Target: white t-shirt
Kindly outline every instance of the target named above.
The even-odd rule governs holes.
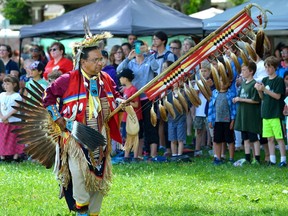
[[[16,100],[23,101],[19,93],[14,93],[8,96],[6,92],[2,92],[0,95],[0,107],[2,115],[6,115],[14,109],[11,107],[16,105],[15,99]],[[8,118],[8,122],[14,122],[21,121],[21,119],[12,116]],[[1,122],[2,122],[1,118],[0,121]]]
[[[265,69],[264,62],[265,61],[261,60],[255,65],[257,65],[257,69],[253,77],[256,81],[256,82],[260,82],[261,83],[263,78],[267,77],[268,75]]]
[[[201,105],[197,107],[196,106],[195,112],[195,116],[202,117],[206,117],[205,110],[206,105],[207,101],[206,99],[199,89],[197,84],[194,85],[195,90],[199,91],[198,95],[200,100],[201,100]],[[202,86],[203,84],[201,80],[200,79],[199,82]]]

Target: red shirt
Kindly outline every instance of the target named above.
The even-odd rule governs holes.
[[[47,64],[45,68],[45,71],[43,75],[46,80],[48,80],[48,74],[52,72],[54,70],[59,70],[63,73],[66,73],[73,70],[73,62],[69,59],[62,57],[58,63],[56,64],[54,64],[54,60],[50,60]]]
[[[138,107],[133,107],[134,110],[137,116],[138,120],[142,120],[143,116],[142,118],[142,112],[140,98],[139,96],[135,98],[132,102],[138,102]],[[133,85],[128,88],[125,87],[123,93],[124,100],[125,99],[127,99],[135,93],[137,92],[137,88]],[[124,112],[122,120],[124,122],[126,122],[127,117],[127,113],[125,112]]]

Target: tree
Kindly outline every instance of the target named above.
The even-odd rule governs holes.
[[[204,1],[205,0],[192,0],[184,1],[182,0],[183,4],[182,3],[183,11],[186,14],[190,14],[198,12],[201,6]]]
[[[31,24],[32,22],[32,20],[30,12],[30,7],[26,2],[25,0],[4,0],[2,1],[1,1],[4,5],[2,12],[5,18],[9,20],[10,20],[10,24]]]

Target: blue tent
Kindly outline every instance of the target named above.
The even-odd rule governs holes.
[[[140,36],[153,35],[154,32],[161,30],[165,31],[169,35],[192,34],[202,34],[202,22],[200,19],[192,18],[155,0],[102,0],[74,10],[54,19],[42,22],[30,27],[22,27],[20,30],[20,38],[35,37],[45,37],[61,39],[71,37],[84,36],[83,25],[83,16],[87,15],[92,34],[108,31],[117,36],[125,36],[129,34],[142,35]]]
[[[217,29],[234,16],[240,11],[247,5],[250,3],[255,3],[262,7],[263,9],[267,9],[271,11],[273,15],[268,12],[267,15],[268,19],[268,23],[266,29],[267,30],[272,30],[270,31],[279,30],[288,30],[288,17],[287,13],[288,9],[288,1],[286,0],[251,0],[247,2],[238,6],[228,9],[224,12],[213,17],[205,20],[203,20],[203,28],[204,30],[213,31]],[[252,10],[252,14],[251,16],[256,24],[258,25],[257,15],[258,17],[259,13],[259,10],[253,6]]]

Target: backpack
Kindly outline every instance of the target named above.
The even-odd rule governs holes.
[[[157,51],[154,55],[155,57],[155,59],[163,58],[165,60],[163,62],[167,61],[168,56],[171,52],[173,54],[175,61],[179,58],[175,55],[175,54],[168,50],[164,55],[158,57],[157,55],[158,55]]]

